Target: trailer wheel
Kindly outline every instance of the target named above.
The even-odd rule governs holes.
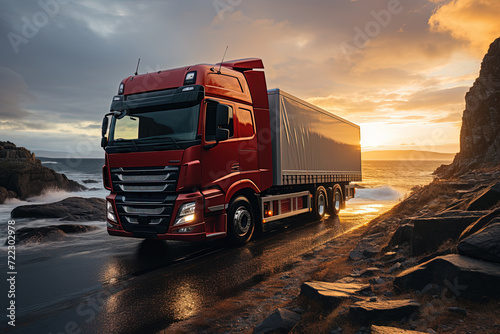
[[[340,212],[341,209],[343,205],[343,202],[342,191],[339,185],[336,184],[333,188],[333,190],[331,200],[329,204],[329,214],[333,216],[337,216]]]
[[[321,186],[316,189],[314,200],[313,212],[316,219],[321,220],[325,217],[326,212],[328,204],[327,197],[327,193],[324,187],[322,186]]]
[[[255,216],[251,205],[247,198],[243,196],[240,196],[232,201],[228,211],[228,237],[230,242],[237,246],[242,246],[250,240],[253,234],[255,227]]]

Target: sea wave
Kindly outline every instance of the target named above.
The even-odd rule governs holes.
[[[356,193],[355,198],[382,201],[396,201],[404,196],[404,194],[396,189],[386,185],[386,186],[371,188],[356,189]]]
[[[45,164],[58,164],[58,162],[52,161],[43,161],[40,163]]]

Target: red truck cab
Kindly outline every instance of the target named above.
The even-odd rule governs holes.
[[[147,238],[191,240],[200,240],[226,236],[228,203],[242,193],[249,202],[255,193],[259,193],[272,186],[272,169],[267,91],[264,74],[262,61],[258,59],[245,59],[216,65],[198,65],[129,77],[121,82],[118,95],[114,97],[111,108],[112,116],[106,116],[104,131],[108,128],[108,117],[111,117],[108,136],[104,140],[106,158],[103,173],[105,187],[112,192],[107,198],[108,216],[108,232],[112,235]],[[249,222],[246,210],[240,210],[241,220],[233,238],[247,240],[256,225]]]

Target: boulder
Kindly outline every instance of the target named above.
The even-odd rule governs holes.
[[[301,315],[297,313],[282,308],[278,308],[262,322],[256,326],[253,332],[254,334],[275,333],[282,333],[280,332],[288,333],[301,319]]]
[[[71,221],[106,221],[106,207],[105,200],[101,198],[91,198],[71,197],[61,201],[49,204],[27,205],[16,207],[11,213],[12,218],[59,218],[60,220]]]
[[[34,227],[27,227],[21,228],[16,231],[16,244],[22,244],[43,242],[52,241],[59,241],[64,239],[67,234],[71,234],[82,233],[98,229],[99,228],[95,226],[81,225],[50,225],[52,226]]]
[[[371,332],[371,334],[429,334],[425,332],[416,331],[412,330],[406,330],[393,327],[381,326],[372,325],[370,328]]]
[[[45,191],[51,189],[55,189],[67,191],[79,191],[87,188],[69,179],[63,174],[60,174],[42,165],[40,160],[36,159],[34,154],[22,147],[18,148],[13,143],[7,142],[0,142],[0,186],[14,193],[17,198],[24,200],[30,197],[40,195]]]
[[[407,319],[414,314],[418,313],[419,309],[421,305],[415,300],[406,299],[404,300],[391,300],[371,302],[372,301],[364,301],[358,302],[349,307],[349,312],[351,317],[363,323],[373,322],[398,321],[405,319]]]
[[[490,209],[500,202],[500,182],[490,186],[478,194],[474,196],[474,197],[470,202],[467,208],[467,211],[471,211],[484,210]]]
[[[473,222],[479,218],[476,216],[461,216],[455,217],[419,218],[412,220],[413,226],[413,231],[411,243],[412,254],[416,256],[436,251],[444,242],[450,239],[453,240],[457,240],[463,231]]]
[[[8,190],[5,188],[1,186],[0,187],[0,204],[4,203],[7,199],[11,198],[15,198],[17,196],[15,192]]]
[[[399,227],[394,233],[389,244],[392,246],[399,245],[401,245],[406,242],[411,244],[411,241],[413,233],[413,224],[407,224],[399,226]]]
[[[354,261],[373,257],[381,251],[383,247],[381,244],[384,237],[385,239],[386,233],[378,233],[364,237],[350,253],[349,258]]]
[[[381,270],[380,268],[376,267],[369,267],[371,268],[367,268],[360,271],[355,270],[350,276],[353,277],[371,277],[380,272]]]
[[[354,295],[363,291],[369,291],[371,288],[369,284],[352,283],[334,282],[335,283],[329,282],[313,281],[302,283],[300,295],[317,302],[321,304],[328,309],[332,309],[336,307],[344,300],[349,298]]]
[[[459,254],[468,256],[500,264],[500,217],[496,217],[490,224],[474,234],[462,240],[458,245]]]
[[[402,272],[394,279],[393,284],[398,291],[410,291],[408,290],[422,291],[426,286],[435,284],[442,289],[448,289],[454,295],[458,297],[473,300],[480,300],[486,297],[491,297],[496,298],[500,297],[500,265],[456,254],[451,254],[444,256],[440,256]]]
[[[493,211],[487,213],[471,224],[463,231],[458,240],[462,240],[480,230],[489,224],[494,218],[499,217],[500,217],[500,208]]]

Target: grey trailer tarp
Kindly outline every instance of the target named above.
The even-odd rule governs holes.
[[[270,113],[273,159],[273,177],[274,185],[283,185],[317,183],[361,181],[360,127],[355,124],[278,89],[268,90]]]

